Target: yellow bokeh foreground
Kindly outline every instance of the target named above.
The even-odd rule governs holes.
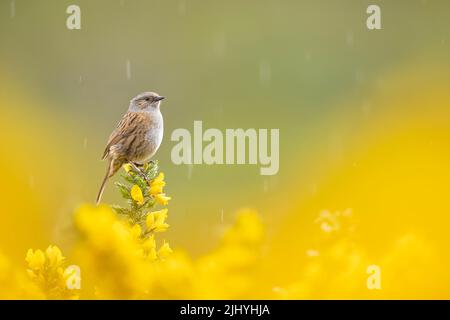
[[[142,242],[140,228],[133,227],[118,218],[116,213],[107,206],[96,207],[86,204],[78,210],[75,216],[77,227],[81,234],[81,239],[77,246],[72,261],[66,261],[57,247],[51,246],[44,251],[30,249],[26,255],[27,271],[12,265],[4,256],[0,256],[0,283],[2,287],[2,298],[63,299],[86,298],[121,299],[139,299],[170,298],[175,299],[210,298],[244,298],[250,295],[255,282],[252,273],[258,260],[258,254],[263,232],[261,223],[256,213],[250,210],[244,210],[239,213],[235,225],[224,234],[221,243],[215,251],[194,261],[186,254],[180,251],[172,252],[167,243],[157,244],[153,236]],[[74,261],[81,270],[78,274],[67,266]],[[77,282],[82,286],[76,287]]]
[[[449,189],[450,173],[450,80],[448,69],[417,63],[414,68],[410,66],[384,78],[368,97],[371,107],[371,117],[361,120],[358,107],[349,112],[344,104],[341,115],[335,115],[332,121],[342,128],[357,127],[358,136],[346,137],[348,151],[342,156],[341,162],[330,169],[323,164],[325,160],[314,159],[316,167],[323,167],[323,174],[316,186],[316,190],[309,195],[297,198],[294,191],[288,193],[294,201],[285,210],[290,212],[284,216],[277,233],[271,241],[270,259],[273,263],[263,270],[263,275],[272,270],[285,270],[275,273],[275,281],[281,285],[277,289],[284,297],[307,298],[374,298],[379,299],[450,298],[450,279],[448,272],[450,265],[450,256],[448,252],[450,215]],[[368,277],[367,268],[371,265],[378,265],[381,271],[381,290],[368,290],[366,283]],[[313,222],[322,211],[339,218],[332,218],[334,228],[319,231],[321,225]],[[298,176],[290,189],[297,190],[299,184],[308,183]]]

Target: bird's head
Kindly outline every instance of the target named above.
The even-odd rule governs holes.
[[[129,110],[132,111],[150,111],[153,109],[159,109],[160,104],[161,102],[165,97],[158,94],[154,92],[145,92],[140,94],[133,98],[130,102]]]

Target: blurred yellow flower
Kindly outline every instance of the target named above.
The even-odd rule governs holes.
[[[142,230],[140,226],[140,225],[137,224],[131,227],[131,233],[134,238],[137,239],[141,236],[142,232]]]
[[[46,256],[48,260],[50,266],[57,266],[61,264],[64,259],[60,250],[57,246],[49,246],[46,250]]]
[[[152,267],[145,258],[146,254],[145,249],[142,245],[143,241],[138,236],[141,227],[132,226],[126,221],[120,219],[109,206],[101,206],[97,207],[86,205],[79,209],[75,216],[76,227],[83,237],[79,243],[76,252],[79,261],[84,273],[95,279],[95,297],[110,298],[135,298],[149,286],[153,278]]]
[[[76,263],[80,265],[84,275],[83,284],[83,297],[108,298],[233,298],[245,297],[250,294],[256,282],[255,274],[263,232],[262,225],[256,213],[250,210],[244,210],[238,213],[236,222],[226,233],[217,249],[197,260],[193,260],[183,252],[172,249],[166,240],[158,247],[154,233],[146,234],[149,229],[164,231],[169,226],[165,223],[168,213],[167,209],[148,213],[144,225],[134,224],[127,219],[123,219],[107,206],[97,206],[84,205],[75,213],[75,225],[82,235],[75,249]],[[51,299],[77,299],[81,290],[76,285],[81,283],[80,274],[74,266],[65,267],[65,259],[60,249],[56,246],[49,246],[45,251],[29,249],[26,258],[28,265],[29,284],[21,284],[19,279],[14,279],[13,286],[19,290],[33,290],[31,285],[35,285],[35,296]],[[2,275],[9,267],[7,261],[0,256],[0,284],[8,288],[13,287],[2,280]]]
[[[231,243],[247,243],[250,245],[258,244],[260,242],[264,232],[262,222],[261,224],[260,219],[256,211],[248,209],[240,210],[240,213],[237,218],[234,228],[230,228],[224,235],[224,241]]]
[[[141,189],[137,184],[133,185],[130,191],[130,194],[133,200],[136,201],[137,204],[142,205],[144,201],[144,199],[143,194]]]
[[[166,184],[164,180],[164,176],[165,177],[163,172],[160,172],[158,176],[154,179],[151,181],[150,186],[149,192],[151,195],[162,194],[163,192],[163,188]]]
[[[152,212],[147,215],[146,222],[147,227],[150,231],[161,232],[166,231],[169,226],[165,221],[168,216],[167,211],[168,213],[168,209],[163,209],[158,211]]]
[[[169,200],[171,200],[171,197],[166,196],[163,192],[162,194],[158,194],[154,195],[155,200],[160,204],[163,205],[167,205]]]
[[[40,289],[29,277],[21,268],[16,268],[12,262],[5,256],[0,251],[0,299],[43,299],[47,297]]]
[[[151,260],[156,260],[157,258],[156,247],[156,243],[155,239],[154,234],[153,234],[148,237],[148,238],[144,240],[142,244],[142,248],[144,253],[144,256],[148,257]]]
[[[132,172],[131,169],[132,171],[132,167],[131,164],[127,163],[123,165],[124,170],[128,173],[130,173],[130,171]]]
[[[39,249],[35,251],[32,249],[28,249],[25,260],[28,264],[29,269],[27,271],[30,278],[38,287],[47,298],[54,299],[78,299],[78,288],[74,287],[69,287],[67,284],[68,278],[73,279],[73,271],[67,270],[64,264],[65,259],[57,246],[49,246],[44,253],[43,251]]]
[[[158,251],[158,256],[162,258],[166,258],[173,252],[168,243],[166,242],[165,241]]]
[[[26,258],[26,262],[28,263],[28,267],[35,270],[36,269],[42,269],[45,263],[45,257],[44,253],[40,250],[32,251],[34,250],[30,249],[27,251]]]
[[[195,261],[181,252],[172,249],[165,240],[158,248],[154,233],[146,234],[150,230],[165,231],[168,226],[165,222],[168,214],[168,209],[147,213],[145,226],[130,225],[126,219],[121,219],[108,206],[83,206],[75,215],[77,226],[83,236],[77,251],[78,260],[84,271],[92,280],[96,289],[93,296],[99,298],[214,298],[238,297],[245,293],[249,294],[254,284],[253,274],[258,261],[259,249],[263,235],[263,227],[255,211],[245,210],[238,213],[236,224],[227,231],[219,247],[209,254]]]

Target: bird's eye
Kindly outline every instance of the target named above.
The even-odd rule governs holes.
[[[150,99],[149,98],[145,98],[145,101],[149,101]]]

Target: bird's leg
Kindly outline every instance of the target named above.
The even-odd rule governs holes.
[[[148,185],[150,185],[150,181],[149,180],[145,174],[138,166],[137,164],[131,161],[129,161],[130,164],[137,173],[146,181]]]

